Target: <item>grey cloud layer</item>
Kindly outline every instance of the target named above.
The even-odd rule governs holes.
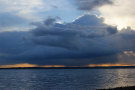
[[[99,7],[106,4],[110,4],[114,3],[110,0],[75,0],[77,5],[78,5],[78,9],[81,10],[92,10],[94,8]]]

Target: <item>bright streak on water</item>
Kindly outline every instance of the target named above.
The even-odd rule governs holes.
[[[135,85],[135,69],[45,69],[29,70],[31,69],[25,70],[21,70],[15,69],[17,70],[0,70],[0,90],[93,90],[101,88],[117,87],[124,86],[130,86]]]

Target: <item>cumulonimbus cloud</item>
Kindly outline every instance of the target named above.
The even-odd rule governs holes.
[[[130,28],[123,30],[119,32],[117,31],[117,27],[110,26],[103,23],[103,18],[100,18],[94,15],[84,15],[73,22],[65,24],[59,24],[55,22],[57,20],[53,19],[52,18],[51,23],[49,23],[49,27],[45,24],[51,19],[48,19],[42,23],[40,23],[36,24],[36,28],[29,31],[30,32],[23,31],[25,32],[6,32],[0,33],[0,58],[2,63],[0,64],[8,64],[21,63],[25,62],[32,63],[47,65],[78,65],[94,64],[99,63],[97,64],[104,63],[114,63],[118,62],[118,54],[122,54],[125,51],[130,51],[134,52],[135,50],[134,41],[135,43],[135,31],[131,30]],[[85,23],[82,22],[87,20],[89,20],[89,22]],[[94,16],[94,21],[93,19]]]
[[[85,46],[86,47],[90,39],[95,38],[103,37],[111,35],[117,33],[117,28],[112,26],[109,26],[102,23],[103,19],[101,18],[99,18],[94,15],[84,15],[77,20],[72,23],[65,24],[57,24],[57,23],[51,27],[47,27],[46,24],[42,24],[38,26],[37,27],[36,29],[32,30],[32,32],[34,36],[32,40],[36,43],[38,43],[42,45],[46,45],[51,46],[61,47],[69,49],[79,49]],[[85,23],[86,19],[88,20],[87,24]],[[48,20],[44,22],[46,22],[49,20],[47,19]],[[87,44],[84,43],[88,42],[87,43]]]

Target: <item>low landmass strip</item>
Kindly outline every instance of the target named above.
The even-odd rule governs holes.
[[[135,69],[135,66],[112,66],[110,67],[16,67],[4,68],[0,68],[1,69]]]
[[[100,90],[135,90],[135,86],[131,86],[127,87],[123,87],[113,88],[111,89],[112,88],[106,89],[97,89]]]

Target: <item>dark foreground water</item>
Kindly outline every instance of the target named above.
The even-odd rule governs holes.
[[[26,70],[22,69],[14,70],[0,70],[0,90],[93,90],[101,88],[117,87],[122,86],[130,86],[135,85],[135,69],[37,69],[29,70],[31,69]]]

